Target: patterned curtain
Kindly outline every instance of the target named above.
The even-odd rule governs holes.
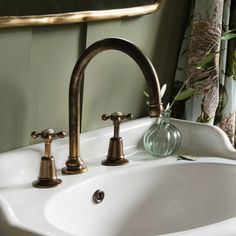
[[[222,41],[221,37],[224,32],[231,29],[236,29],[236,0],[196,0],[192,2],[192,8],[183,41],[173,86],[173,95],[182,85],[184,80],[187,81],[185,86],[197,90],[193,97],[185,101],[176,102],[172,110],[174,117],[180,118],[217,125],[225,131],[233,145],[236,145],[235,136],[235,123],[236,101],[236,39],[232,39],[227,41]],[[198,63],[206,54],[209,50],[214,53],[213,63],[206,68],[196,69]]]

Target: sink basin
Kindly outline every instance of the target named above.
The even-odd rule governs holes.
[[[60,140],[55,140],[52,152],[55,157],[58,170],[58,176],[63,182],[55,188],[49,189],[38,189],[32,187],[32,181],[37,178],[39,169],[39,162],[43,149],[42,143],[0,154],[0,236],[34,236],[38,235],[51,236],[92,236],[96,235],[109,236],[149,236],[153,235],[194,236],[229,236],[236,235],[236,208],[235,204],[236,196],[235,184],[236,180],[236,152],[232,147],[226,135],[218,128],[207,125],[177,120],[171,121],[181,132],[183,141],[179,150],[179,154],[187,154],[197,157],[197,161],[177,160],[178,154],[166,158],[156,159],[145,151],[142,144],[142,137],[154,120],[148,118],[143,118],[122,124],[121,134],[124,143],[126,158],[131,161],[128,165],[116,167],[102,166],[101,162],[106,156],[109,138],[112,136],[113,128],[109,127],[81,134],[81,144],[82,156],[88,167],[88,173],[68,176],[60,174],[68,154],[68,139]],[[93,199],[94,193],[98,190],[103,191],[105,195],[103,200],[99,203],[95,203]]]
[[[105,236],[121,236],[125,235],[130,236],[159,235],[192,229],[220,222],[236,216],[236,207],[235,203],[236,195],[236,191],[233,187],[236,181],[236,166],[232,165],[211,163],[197,163],[161,164],[152,162],[145,165],[140,166],[123,170],[119,169],[109,174],[104,174],[66,190],[50,199],[45,208],[45,214],[48,221],[53,225],[70,234],[91,236],[99,234]],[[95,204],[92,200],[93,193],[98,189],[104,191],[105,195],[104,200],[99,204]]]

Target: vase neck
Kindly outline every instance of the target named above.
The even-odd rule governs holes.
[[[166,122],[167,123],[169,123],[171,114],[171,111],[167,110],[169,111],[164,111],[162,114],[162,120]]]

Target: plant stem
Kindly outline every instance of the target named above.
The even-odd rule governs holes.
[[[168,107],[166,111],[171,110],[171,108],[172,108],[174,104],[177,99],[177,98],[183,90],[188,82],[192,76],[197,70],[202,69],[196,65],[196,67],[194,69],[189,75],[183,83],[177,94],[175,96],[169,107]],[[214,48],[215,47],[217,46],[218,48],[218,42],[219,44],[220,40],[223,40],[221,35],[221,39],[220,37],[219,42],[215,41],[217,42],[212,42],[209,46],[206,53],[205,54],[200,61],[201,61],[209,55],[213,53],[211,52]],[[236,30],[236,29],[232,29],[234,30],[229,30],[222,34],[225,35],[232,32]],[[215,54],[222,52],[220,51],[216,51]],[[227,41],[230,40],[229,38]]]
[[[178,97],[185,87],[187,83],[191,77],[198,69],[199,68],[195,68],[189,75],[185,81],[183,81],[183,83],[177,94],[175,96],[172,102],[168,108],[167,110],[171,110],[171,109],[175,102],[177,97]]]

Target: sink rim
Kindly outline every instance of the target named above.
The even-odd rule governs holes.
[[[42,155],[43,145],[42,143],[37,144],[0,154],[0,179],[6,179],[7,168],[14,160],[21,160],[16,163],[16,169],[18,168],[18,164],[22,164],[21,159],[27,164],[29,159],[33,159],[25,168],[31,168],[29,176],[26,176],[23,183],[19,182],[10,182],[4,187],[0,187],[0,215],[3,210],[4,219],[13,227],[27,229],[33,231],[30,225],[25,225],[20,221],[13,218],[11,209],[14,204],[6,199],[7,194],[12,195],[17,194],[26,189],[34,193],[38,193],[46,199],[52,195],[64,190],[72,187],[85,180],[105,171],[109,172],[109,167],[100,166],[100,162],[106,154],[108,141],[112,133],[112,127],[107,127],[81,134],[82,156],[90,170],[84,175],[67,176],[57,175],[62,179],[64,183],[56,188],[45,191],[31,188],[32,177],[37,178],[39,166],[39,159]],[[219,128],[204,124],[187,121],[172,119],[172,123],[180,130],[183,135],[183,144],[180,149],[180,153],[187,153],[193,155],[197,153],[201,155],[195,163],[206,163],[229,164],[235,165],[236,155],[236,151],[231,145],[225,133]],[[145,131],[155,120],[147,117],[124,123],[121,128],[121,135],[124,141],[125,153],[134,150],[140,146],[140,139]],[[56,158],[57,165],[61,170],[61,165],[64,165],[67,156],[68,138],[61,140],[55,140],[53,148]],[[154,160],[146,161],[130,161],[129,166],[117,167],[121,169],[126,169],[141,165],[145,162],[145,165],[153,165]],[[174,157],[169,157],[164,159],[158,160],[159,166],[172,162]],[[98,142],[96,156],[91,148],[90,142]],[[190,162],[182,160],[177,163],[190,163]],[[208,133],[206,139],[202,138],[204,133]],[[56,232],[52,226],[50,232]],[[190,146],[194,143],[194,149]],[[117,171],[115,166],[111,168]],[[2,170],[5,175],[1,175]],[[16,170],[15,175],[19,174]],[[211,228],[209,225],[204,227]],[[133,157],[129,155],[128,159]],[[236,228],[233,232],[236,234]],[[63,155],[59,155],[61,151]],[[232,221],[236,223],[236,219]],[[193,235],[191,229],[191,236]],[[177,235],[176,233],[171,235]],[[1,226],[1,218],[0,221]]]
[[[60,198],[60,194],[65,195],[69,193],[75,189],[79,188],[83,185],[97,180],[97,178],[102,178],[111,177],[111,175],[116,175],[118,176],[123,173],[127,174],[128,173],[136,172],[139,170],[146,170],[150,168],[154,169],[164,167],[171,167],[175,168],[175,166],[196,166],[202,165],[205,167],[209,165],[211,169],[215,166],[221,167],[222,166],[231,167],[235,168],[236,164],[234,160],[229,160],[219,157],[198,157],[197,161],[186,161],[184,160],[176,161],[176,156],[169,157],[157,160],[153,160],[146,162],[132,162],[131,160],[131,165],[124,168],[119,168],[121,167],[114,168],[111,172],[106,170],[94,176],[92,175],[76,185],[71,185],[64,191],[55,195],[55,198]],[[182,233],[188,233],[200,230],[205,228],[206,229],[211,226],[224,224],[224,223],[229,221],[235,218],[236,221],[236,214],[235,217],[227,218],[223,220],[206,225],[198,227],[180,231],[162,235],[176,235]],[[45,205],[45,208],[56,199],[50,198]],[[49,220],[46,215],[47,220]],[[69,231],[64,231],[67,232]]]
[[[99,162],[96,166],[91,166],[91,171],[84,175],[79,176],[75,175],[68,177],[69,176],[60,175],[60,177],[64,182],[64,184],[57,187],[58,188],[47,190],[47,200],[45,203],[45,208],[53,199],[53,198],[68,191],[71,191],[71,189],[76,188],[87,183],[88,182],[93,181],[96,177],[100,177],[104,178],[113,174],[118,175],[122,173],[126,173],[136,171],[139,169],[146,169],[160,167],[164,166],[165,167],[170,166],[197,165],[201,164],[208,165],[219,165],[236,167],[235,161],[218,157],[198,157],[197,161],[186,161],[184,160],[176,161],[176,156],[172,156],[165,158],[156,160],[144,161],[130,161],[130,165],[125,166],[121,168],[117,167],[112,168],[101,166]],[[19,220],[15,214],[10,202],[8,202],[0,193],[0,202],[5,215],[7,220],[9,224],[15,227],[23,228],[30,231],[34,232],[32,227],[26,225]],[[195,231],[203,228],[207,228],[213,225],[218,225],[231,220],[235,218],[231,218],[219,222],[193,229],[186,230],[180,232],[186,232],[186,233]],[[66,235],[74,235],[63,231],[59,229],[57,230]],[[48,223],[52,228],[52,232],[57,228],[49,222]],[[17,191],[22,191],[25,189],[24,187],[20,190],[10,190],[13,194]],[[38,189],[32,188],[31,189],[32,192],[38,193]],[[175,233],[171,233],[170,235],[177,235],[180,231]],[[35,232],[38,232],[37,229]]]

